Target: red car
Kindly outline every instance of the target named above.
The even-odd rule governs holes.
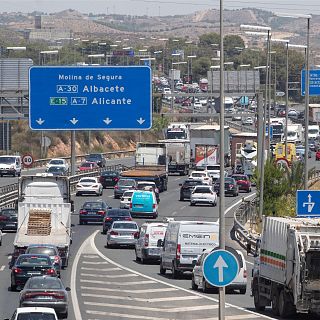
[[[84,171],[89,170],[98,169],[100,168],[96,162],[83,162],[79,167],[79,171]]]
[[[250,191],[251,193],[251,182],[248,176],[247,175],[239,174],[235,174],[231,177],[235,179],[239,187],[239,190],[243,190],[249,193]]]
[[[316,154],[316,161],[320,160],[320,151],[317,151]]]

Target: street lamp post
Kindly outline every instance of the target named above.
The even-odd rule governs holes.
[[[309,76],[310,68],[309,64],[310,44],[310,21],[312,17],[311,15],[301,14],[292,14],[276,13],[276,16],[280,17],[291,18],[302,18],[307,19],[307,42],[306,55],[305,78],[305,138],[305,144],[304,167],[304,189],[307,190],[308,188],[308,153],[309,149],[308,142],[309,117]]]

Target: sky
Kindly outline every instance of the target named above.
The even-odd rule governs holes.
[[[209,9],[219,9],[220,0],[0,0],[0,12],[24,12],[41,11],[49,13],[58,12],[67,9],[73,9],[85,13],[123,14],[132,15],[137,15],[160,16],[170,15],[189,14],[198,11]],[[315,14],[320,15],[320,0],[234,0],[223,0],[224,9],[256,8],[263,9],[275,12],[295,13],[304,14]]]

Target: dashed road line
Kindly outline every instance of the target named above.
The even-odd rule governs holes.
[[[180,210],[184,210],[186,207],[187,206],[184,206],[180,207]]]
[[[94,271],[101,271],[99,272],[108,271],[115,271],[122,270],[122,269],[118,267],[110,268],[95,268],[85,267],[81,267],[81,270]]]
[[[4,271],[6,266],[4,265],[3,264],[0,268],[0,271]]]
[[[105,316],[114,317],[125,318],[132,319],[151,320],[172,320],[172,318],[164,318],[156,317],[152,316],[152,317],[140,315],[124,314],[117,313],[113,312],[107,312],[91,310],[87,310],[86,313],[88,314]],[[87,319],[90,320],[101,320],[99,319]]]
[[[135,285],[152,284],[156,283],[156,281],[150,280],[141,281],[129,282],[124,282],[126,283],[120,282],[114,282],[106,281],[92,280],[80,279],[80,282],[85,283],[91,283],[98,284],[111,285],[126,286]]]
[[[81,273],[80,276],[85,277],[103,278],[114,278],[112,279],[119,278],[123,278],[134,277],[138,277],[138,275],[132,274],[132,273],[116,275],[112,275],[98,274],[91,274]]]
[[[173,216],[177,214],[177,212],[175,211],[171,213],[171,216]]]
[[[143,293],[159,293],[166,292],[179,291],[179,289],[171,288],[163,288],[145,289],[139,289],[131,290],[121,289],[107,288],[95,287],[91,287],[81,286],[81,289],[84,290],[105,291],[103,292],[117,292],[132,293],[136,294]]]
[[[97,265],[110,264],[106,261],[101,262],[87,261],[82,261],[83,264],[88,264]]]

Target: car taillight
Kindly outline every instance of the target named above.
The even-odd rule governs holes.
[[[3,221],[7,220],[7,216],[0,216],[0,221]]]
[[[243,273],[243,277],[246,278],[247,278],[247,270],[244,270]]]
[[[176,255],[176,259],[179,260],[180,260],[181,250],[181,246],[179,243],[177,246]]]
[[[132,218],[130,217],[125,217],[125,220],[132,221]]]
[[[159,189],[157,188],[155,188],[155,193],[159,193]]]
[[[229,188],[232,188],[234,186],[231,184],[229,184]]]
[[[114,189],[118,189],[120,188],[116,185],[115,187],[114,185]]]
[[[118,232],[112,231],[111,230],[110,235],[118,235]]]
[[[56,273],[55,269],[51,269],[53,268],[49,269],[46,271],[47,276],[48,275],[56,275]]]
[[[130,206],[129,204],[130,209],[132,209],[132,202],[130,202]]]
[[[17,267],[13,267],[12,270],[14,273],[19,274],[17,273],[22,273],[23,271],[23,270]]]
[[[153,209],[157,208],[156,207],[156,204],[153,204]]]
[[[96,214],[104,215],[105,213],[105,211],[101,210],[100,210],[96,212],[98,213]]]
[[[145,246],[149,246],[149,234],[145,234],[144,240],[144,244]]]
[[[87,211],[85,210],[80,210],[80,215],[85,214],[87,214]]]
[[[117,177],[113,178],[114,181],[116,182],[120,179]]]
[[[131,234],[133,235],[135,239],[139,238],[139,232],[135,232]]]
[[[111,217],[107,217],[106,216],[105,221],[112,221],[112,218]]]

